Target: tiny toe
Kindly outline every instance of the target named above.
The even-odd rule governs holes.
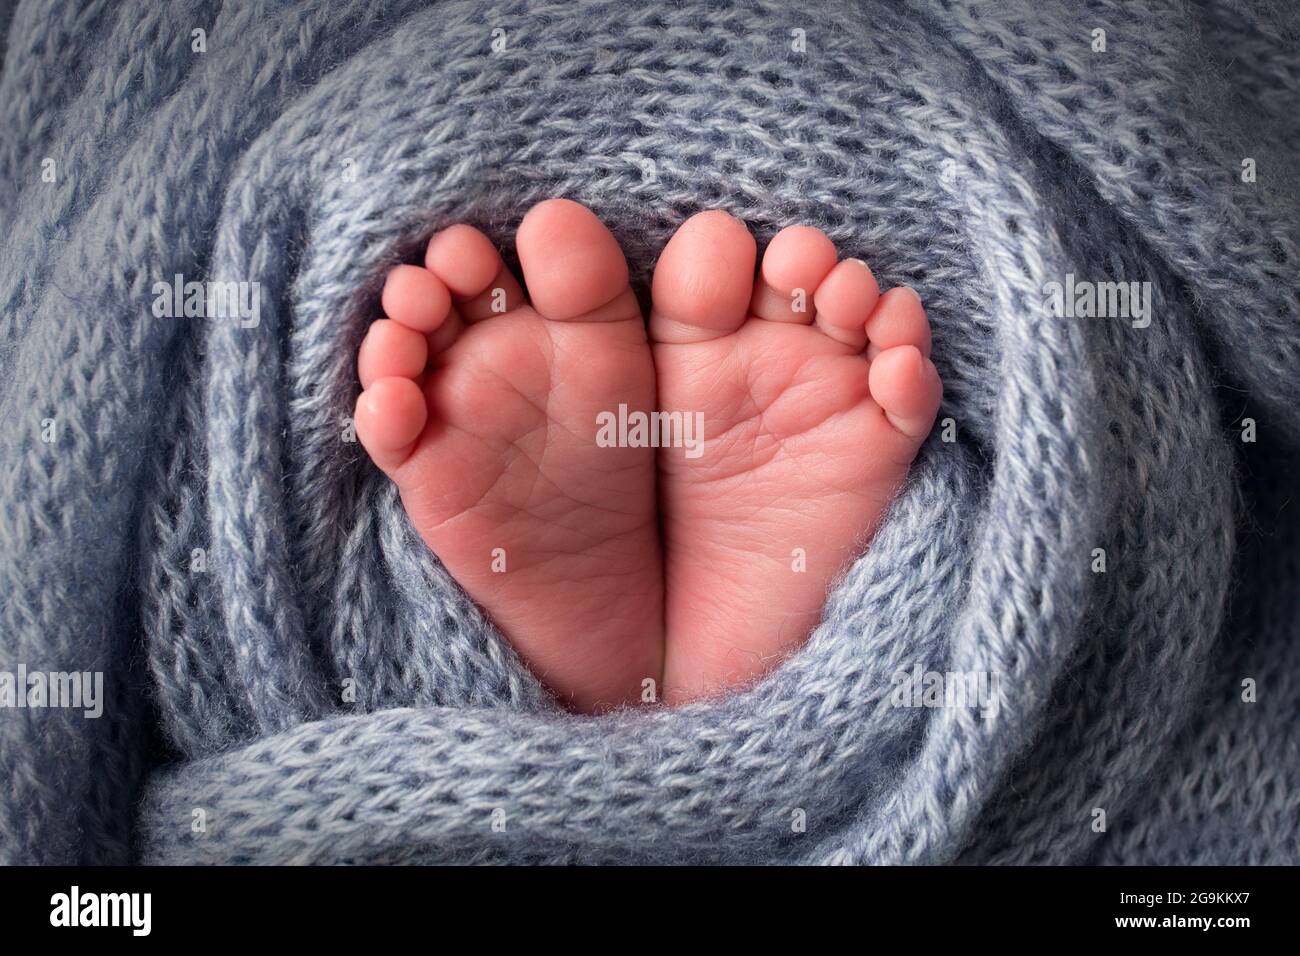
[[[428,349],[426,335],[398,322],[380,319],[372,323],[358,352],[358,372],[363,390],[369,388],[372,383],[382,378],[393,377],[415,379],[424,369],[427,361]]]
[[[713,210],[696,214],[685,221],[669,240],[656,263],[652,283],[651,337],[654,342],[677,344],[706,341],[729,334],[739,328],[746,318],[753,287],[757,245],[744,224],[723,211]]]
[[[868,338],[867,357],[873,359],[882,351],[904,345],[915,346],[927,359],[931,353],[931,335],[928,321],[919,295],[909,287],[898,287],[885,292],[880,298],[866,323],[866,331]]]
[[[627,264],[618,242],[596,215],[580,203],[565,199],[552,199],[538,203],[525,216],[517,232],[516,245],[523,274],[533,308],[544,317],[553,321],[627,319],[640,314],[630,287]]]
[[[499,270],[502,261],[499,252],[488,237],[479,230],[464,224],[455,224],[440,231],[431,238],[426,251],[425,262],[428,270],[436,274],[457,299],[465,299],[476,296],[486,289]]]
[[[413,380],[401,377],[380,378],[362,392],[357,401],[354,417],[357,436],[377,466],[390,474],[408,460],[427,421],[427,406],[422,390]]]
[[[381,296],[381,303],[388,318],[418,332],[429,333],[437,329],[446,318],[451,304],[448,289],[438,278],[427,269],[410,265],[399,265],[388,274]]]
[[[913,439],[923,438],[932,428],[942,396],[942,385],[933,363],[914,346],[904,345],[884,350],[870,363],[869,384],[872,397],[883,410],[886,418],[901,433]]]
[[[513,310],[526,303],[526,298],[518,281],[506,266],[494,244],[479,230],[464,224],[457,224],[440,231],[430,240],[425,259],[427,269],[446,285],[464,323],[472,323]]]
[[[761,319],[811,325],[814,315],[814,293],[836,265],[837,254],[834,246],[821,230],[806,226],[791,226],[782,230],[772,239],[764,253],[759,275],[753,290],[750,312]]]
[[[850,259],[839,263],[819,285],[814,296],[817,326],[827,335],[859,351],[867,344],[866,321],[874,308],[879,297],[878,286],[869,268],[862,260]]]

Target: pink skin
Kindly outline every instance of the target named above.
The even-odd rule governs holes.
[[[532,303],[484,235],[465,226],[453,226],[431,239],[424,269],[403,265],[391,273],[381,298],[388,319],[374,323],[359,352],[361,385],[355,418],[358,436],[376,464],[395,482],[414,525],[456,579],[482,605],[540,679],[575,710],[596,711],[640,700],[643,678],[658,680],[662,670],[662,575],[655,495],[654,448],[598,448],[595,416],[622,403],[647,412],[655,403],[655,377],[642,316],[628,284],[626,263],[614,239],[589,211],[575,203],[554,199],[536,206],[521,223],[516,242]]]
[[[755,243],[742,223],[721,212],[705,212],[684,223],[662,252],[654,275],[651,329],[661,408],[704,412],[704,453],[693,460],[676,447],[659,451],[667,594],[664,699],[671,704],[707,697],[758,678],[801,644],[818,621],[830,582],[871,538],[934,421],[943,389],[929,356],[930,332],[918,296],[907,288],[881,294],[865,263],[836,260],[835,248],[820,230],[791,226],[771,240],[755,282]]]
[[[414,526],[470,595],[482,605],[535,673],[575,710],[596,711],[639,701],[647,677],[669,704],[700,698],[754,680],[801,643],[816,622],[830,582],[873,533],[935,417],[942,389],[929,357],[929,329],[918,296],[906,288],[880,294],[868,267],[855,259],[838,263],[830,240],[814,228],[790,227],[771,242],[755,283],[755,244],[742,224],[721,212],[702,213],[685,223],[665,248],[654,275],[650,340],[627,282],[627,266],[615,240],[587,209],[556,199],[537,205],[521,224],[517,244],[529,298],[481,232],[455,225],[431,239],[424,268],[401,265],[390,274],[381,299],[388,318],[374,322],[357,358],[364,391],[355,410],[358,434],[376,464],[396,482]],[[705,414],[704,454],[691,459],[683,448],[601,448],[595,441],[597,415],[619,406]],[[493,572],[494,549],[504,549],[507,572]],[[806,571],[793,571],[796,549],[803,549]]]

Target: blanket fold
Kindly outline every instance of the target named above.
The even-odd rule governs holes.
[[[0,19],[0,215],[8,238],[0,259],[0,745],[0,863],[947,863],[1300,863],[1300,525],[1293,500],[1300,454],[1300,13],[1286,4],[949,0],[826,2],[811,12],[768,1],[631,6],[611,0],[552,3],[40,0]],[[757,685],[712,703],[581,718],[562,712],[410,528],[393,488],[369,462],[351,430],[356,353],[387,269],[411,258],[434,230],[460,220],[484,228],[507,252],[524,211],[552,195],[585,202],[619,238],[642,294],[656,255],[681,220],[720,207],[748,222],[761,243],[792,222],[814,223],[888,285],[912,284],[926,301],[945,398],[937,426],[875,540],[835,585],[809,643]],[[20,669],[103,674],[103,717],[69,707],[6,702],[3,677]]]

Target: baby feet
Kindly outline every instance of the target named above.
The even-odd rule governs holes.
[[[463,588],[482,606],[541,680],[576,710],[592,711],[642,700],[647,677],[670,704],[705,696],[757,678],[803,641],[816,623],[831,580],[869,540],[935,418],[942,389],[929,356],[929,329],[918,297],[906,288],[880,295],[868,267],[854,260],[839,262],[830,240],[813,228],[791,227],[772,240],[755,281],[755,244],[742,224],[721,212],[702,213],[687,221],[665,248],[654,275],[649,344],[618,244],[592,213],[571,201],[553,200],[535,206],[519,227],[517,246],[528,297],[481,232],[455,225],[431,239],[424,267],[400,266],[390,274],[382,296],[387,319],[373,323],[359,354],[358,434],[376,464],[394,480],[414,525]],[[681,412],[704,420],[704,447],[606,447],[597,429],[622,404],[630,412]]]
[[[743,224],[723,212],[705,212],[686,221],[665,247],[654,273],[651,329],[661,408],[703,411],[705,451],[693,459],[677,447],[659,450],[660,496],[664,531],[667,647],[664,685],[667,702],[685,702],[759,677],[803,641],[818,622],[830,582],[868,542],[934,421],[943,389],[930,358],[929,328],[918,295],[906,287],[880,294],[869,268],[858,260],[839,261],[832,242],[816,228],[789,226],[771,241],[755,281],[755,243]]]
[[[659,679],[663,652],[663,593],[653,448],[600,448],[594,440],[597,414],[623,403],[631,410],[653,410],[656,381],[644,324],[618,243],[589,210],[568,200],[550,200],[531,209],[518,230],[517,245],[527,296],[485,235],[467,226],[453,226],[432,237],[423,268],[399,265],[386,280],[381,300],[388,319],[373,323],[357,358],[362,388],[354,417],[358,436],[376,464],[395,482],[412,523],[457,581],[483,607],[539,678],[575,709],[593,711],[640,699],[642,679]]]

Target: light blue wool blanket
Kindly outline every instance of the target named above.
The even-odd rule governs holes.
[[[1103,0],[621,3],[30,0],[4,16],[0,114],[0,862],[1300,862],[1300,481],[1300,308],[1297,304],[1300,51],[1295,4]],[[561,712],[414,534],[390,485],[351,438],[356,352],[386,270],[451,221],[476,223],[506,246],[529,206],[552,195],[587,203],[618,235],[642,292],[657,252],[688,214],[722,207],[748,222],[762,244],[787,223],[815,223],[889,285],[911,283],[928,303],[946,396],[939,423],[877,538],[835,587],[810,642],[759,685],[715,703],[583,719]],[[224,309],[186,308],[187,282],[238,283]]]

